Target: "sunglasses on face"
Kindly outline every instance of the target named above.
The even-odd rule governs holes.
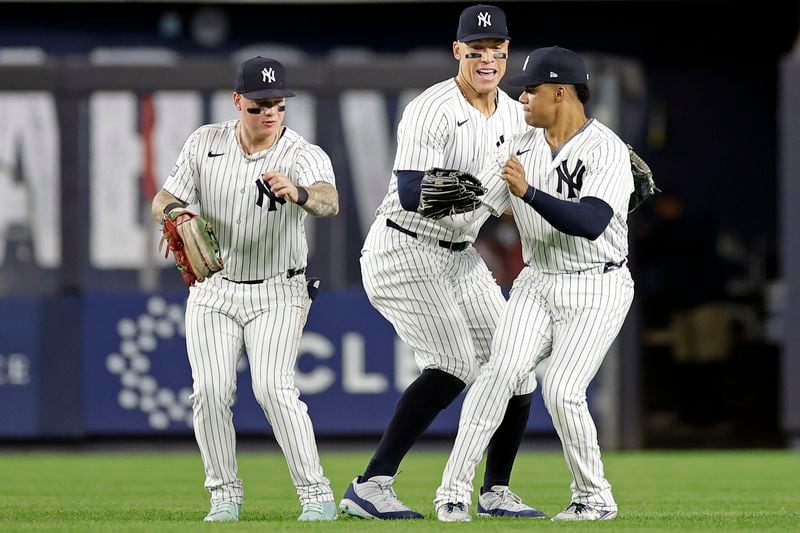
[[[483,58],[484,54],[483,52],[469,52],[465,54],[465,58],[472,59],[478,59]],[[507,59],[507,53],[499,51],[493,51],[491,56],[495,59]]]
[[[270,109],[277,106],[277,112],[284,112],[287,106],[283,103],[265,103],[263,104],[257,104],[257,107],[252,107],[246,108],[246,111],[251,114],[260,114],[263,109]]]

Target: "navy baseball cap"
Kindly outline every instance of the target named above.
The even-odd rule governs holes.
[[[508,85],[523,87],[545,83],[588,84],[589,74],[585,61],[574,51],[564,48],[553,46],[533,50],[526,58],[521,73],[507,80]]]
[[[465,9],[461,12],[457,33],[457,41],[466,42],[484,39],[510,39],[507,28],[506,17],[502,9],[496,6],[479,4]]]
[[[286,89],[286,79],[284,66],[275,60],[258,56],[244,61],[238,68],[236,74],[235,91],[252,100],[258,100],[291,97],[296,95]]]

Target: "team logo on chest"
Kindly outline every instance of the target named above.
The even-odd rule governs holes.
[[[255,183],[258,191],[258,197],[255,204],[259,207],[263,207],[264,196],[269,197],[269,202],[268,211],[276,211],[277,207],[276,204],[285,204],[286,200],[282,198],[278,198],[271,190],[270,185],[261,179],[257,179]]]
[[[564,161],[556,168],[559,179],[557,189],[558,194],[562,194],[562,184],[566,184],[568,188],[567,198],[573,198],[577,197],[576,190],[578,191],[582,188],[583,176],[585,172],[585,167],[582,161],[578,159],[574,170],[570,171],[567,167],[567,160]]]

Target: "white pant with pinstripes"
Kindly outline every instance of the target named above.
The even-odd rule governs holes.
[[[501,291],[480,255],[472,246],[458,253],[442,247],[435,242],[417,239],[386,226],[385,218],[378,217],[369,232],[362,251],[361,262],[363,285],[371,303],[394,326],[398,336],[414,350],[416,362],[421,370],[432,368],[442,370],[470,384],[477,375],[479,367],[487,361],[498,319],[506,303]],[[515,394],[526,394],[535,390],[535,378],[521,384]]]
[[[605,478],[596,431],[586,400],[586,391],[621,328],[633,299],[633,282],[626,266],[608,273],[558,274],[542,274],[526,266],[513,284],[510,301],[501,318],[492,346],[492,355],[466,396],[462,409],[457,437],[435,499],[436,506],[449,502],[470,504],[474,472],[492,436],[502,421],[508,401],[519,382],[528,378],[542,360],[549,358],[548,368],[543,378],[543,397],[561,441],[566,462],[573,476],[571,501],[588,504],[598,509],[617,509],[609,483]]]
[[[187,349],[193,377],[193,423],[206,474],[205,487],[211,492],[211,501],[232,501],[241,504],[243,497],[242,481],[237,477],[236,439],[231,410],[236,389],[236,365],[244,348],[248,355],[255,398],[264,411],[287,461],[292,481],[302,504],[318,501],[332,501],[333,497],[329,482],[323,475],[311,421],[294,382],[295,362],[309,304],[304,274],[287,279],[285,274],[273,277],[260,284],[238,284],[225,280],[218,274],[191,288],[186,310],[186,331]]]

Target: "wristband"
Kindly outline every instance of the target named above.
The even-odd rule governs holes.
[[[166,205],[163,210],[163,211],[166,216],[172,209],[179,208],[185,208],[184,204],[178,202],[174,202]]]
[[[532,204],[531,203],[535,195],[537,189],[530,185],[529,184],[527,190],[525,193],[522,198],[523,201],[528,204]]]
[[[309,196],[307,191],[303,186],[298,186],[297,189],[298,193],[298,197],[296,203],[297,205],[302,206],[306,204],[308,200]]]

